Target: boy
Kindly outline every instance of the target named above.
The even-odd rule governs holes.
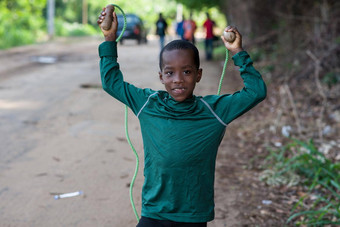
[[[115,13],[113,13],[113,22],[110,31],[102,30],[106,41],[99,46],[100,66],[103,89],[115,98],[128,105],[140,121],[144,147],[144,173],[145,179],[142,194],[142,218],[136,227],[173,226],[202,227],[207,226],[207,222],[214,219],[214,178],[216,155],[227,125],[233,120],[247,111],[263,100],[266,95],[266,87],[260,75],[253,67],[249,55],[242,49],[241,36],[235,27],[228,27],[224,30],[236,32],[236,39],[233,43],[229,43],[222,37],[223,42],[233,55],[234,64],[240,67],[241,77],[243,78],[245,87],[240,91],[233,94],[211,95],[203,97],[192,95],[195,87],[202,77],[198,50],[194,45],[186,41],[176,40],[169,43],[161,51],[159,64],[160,70],[159,75],[160,81],[164,84],[166,91],[155,91],[151,89],[141,89],[123,81],[123,77],[117,62],[117,47],[116,40],[117,21]],[[106,15],[105,7],[98,20],[99,26]]]

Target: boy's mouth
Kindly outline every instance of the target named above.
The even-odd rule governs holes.
[[[179,94],[184,92],[186,89],[184,88],[174,88],[172,89],[173,93]]]

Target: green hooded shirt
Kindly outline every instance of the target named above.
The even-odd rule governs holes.
[[[170,220],[178,222],[207,222],[214,219],[214,182],[216,155],[227,126],[230,122],[249,110],[264,99],[266,95],[266,86],[259,73],[254,68],[248,54],[244,51],[240,52],[233,56],[234,64],[240,67],[240,73],[244,83],[244,88],[233,94],[195,96],[182,102],[175,101],[166,91],[138,88],[124,81],[122,73],[117,62],[117,42],[103,42],[99,47],[101,77],[103,89],[112,96],[128,106],[138,118],[140,122],[144,148],[144,181],[142,193],[142,216],[162,220]]]

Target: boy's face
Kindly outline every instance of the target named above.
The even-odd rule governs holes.
[[[194,62],[194,54],[192,50],[188,49],[175,49],[177,50],[165,51],[164,50],[162,58],[163,60],[162,70],[159,74],[160,80],[165,86],[165,88],[167,91],[176,101],[181,102],[188,98],[192,97],[195,86],[201,79],[202,75],[202,69],[198,69]]]

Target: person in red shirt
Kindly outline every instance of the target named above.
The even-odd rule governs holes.
[[[212,60],[213,54],[213,40],[214,38],[213,29],[215,25],[215,22],[210,19],[210,17],[209,13],[206,13],[207,18],[203,25],[205,29],[206,33],[205,42],[205,46],[206,60]]]

